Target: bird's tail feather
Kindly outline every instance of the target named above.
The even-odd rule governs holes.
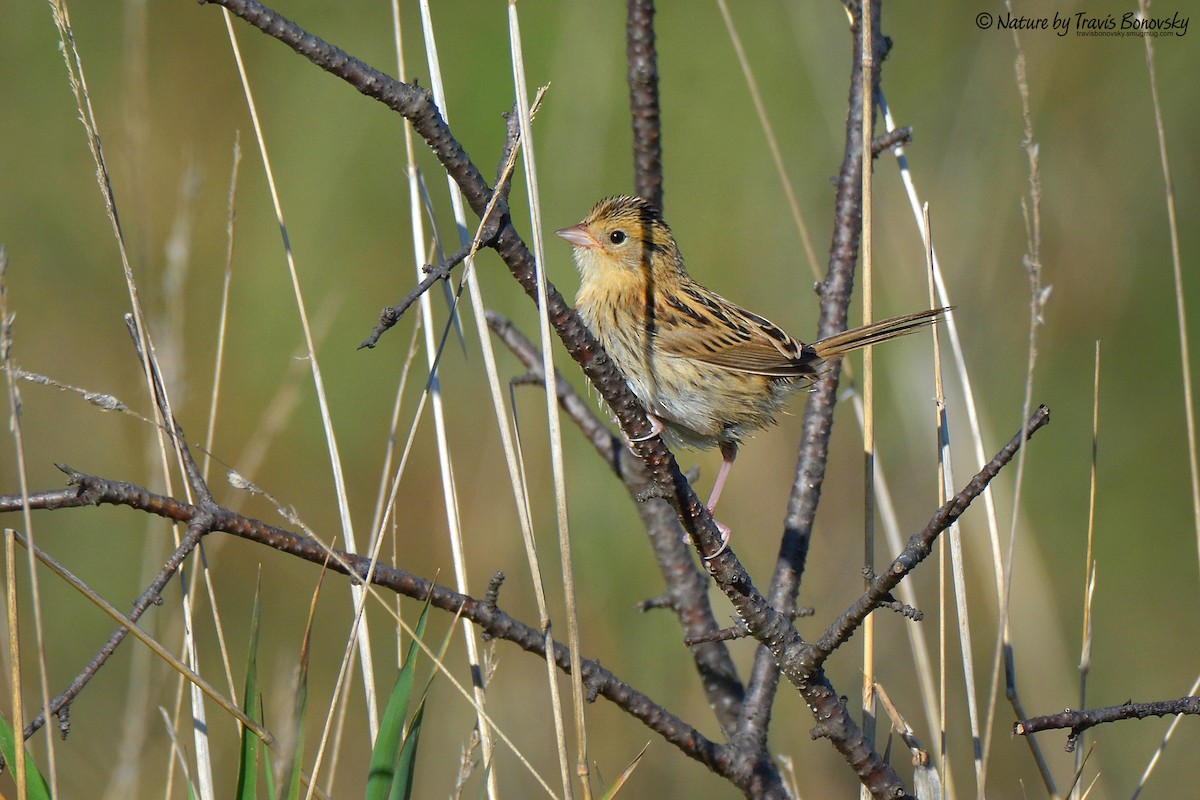
[[[839,358],[848,352],[903,336],[933,324],[944,317],[949,307],[916,312],[887,319],[845,331],[815,342],[812,346],[818,357],[824,360]]]

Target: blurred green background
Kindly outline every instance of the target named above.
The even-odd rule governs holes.
[[[1042,186],[1041,257],[1051,294],[1039,334],[1033,396],[1055,415],[1027,452],[1019,517],[1013,526],[1014,469],[997,481],[1002,532],[1017,531],[1012,627],[1022,699],[1029,714],[1076,707],[1090,471],[1094,342],[1102,345],[1093,666],[1088,705],[1181,697],[1196,677],[1197,538],[1191,511],[1185,419],[1166,204],[1143,41],[1023,32]],[[73,22],[136,279],[172,384],[174,408],[193,442],[207,423],[225,258],[227,202],[235,136],[242,142],[231,300],[215,452],[330,539],[340,530],[328,456],[277,226],[220,10],[181,0],[73,4]],[[387,306],[414,285],[402,119],[235,20],[262,121],[325,377],[359,540],[367,538],[396,385],[417,316],[410,314],[371,351],[355,351]],[[887,3],[883,28],[894,42],[882,85],[899,124],[913,126],[912,175],[932,212],[934,236],[981,409],[989,455],[1021,425],[1030,306],[1021,202],[1029,187],[1011,33],[977,27],[977,12],[1004,13],[994,1],[956,6]],[[15,363],[68,384],[117,395],[145,415],[151,409],[124,323],[129,297],[46,4],[5,3],[0,60],[0,240],[8,249]],[[725,26],[715,2],[663,2],[657,20],[664,121],[666,213],[695,277],[807,339],[816,328],[814,282]],[[519,5],[529,83],[551,86],[534,131],[545,232],[577,222],[600,196],[632,190],[622,4],[524,0]],[[719,736],[672,619],[632,608],[663,588],[629,500],[582,439],[567,431],[566,466],[585,652],[710,736]],[[823,267],[832,223],[832,179],[840,164],[851,49],[845,14],[836,2],[734,2],[730,4]],[[174,706],[175,679],[127,643],[74,706],[72,736],[56,750],[63,797],[159,796],[170,750],[156,706]],[[537,616],[472,321],[465,352],[452,340],[441,368],[473,593],[480,595],[494,569],[508,574],[500,605],[531,623]],[[513,96],[505,3],[459,0],[432,4],[453,130],[486,176],[494,173]],[[258,570],[264,585],[267,724],[280,723],[318,569],[227,536],[206,541],[237,681]],[[55,463],[164,489],[149,427],[54,390],[24,383],[22,428],[32,489],[62,486]],[[928,342],[913,339],[877,352],[880,469],[890,478],[904,530],[918,531],[936,505]],[[171,547],[167,527],[126,510],[105,508],[34,515],[37,542],[124,610]],[[799,630],[812,637],[859,592],[862,473],[858,427],[843,405],[801,602],[819,609]],[[1184,36],[1153,40],[1180,225],[1185,302],[1200,309],[1197,256],[1200,22]],[[799,434],[798,415],[744,447],[721,506],[739,555],[763,586],[773,562]],[[649,741],[651,748],[622,797],[735,796],[733,790],[604,701],[588,708],[591,756],[607,782]],[[928,302],[922,248],[892,157],[875,170],[876,315],[907,312]],[[399,564],[420,575],[452,577],[433,426],[426,408],[399,495]],[[501,645],[491,712],[544,776],[557,774],[551,724],[542,669],[533,657]],[[286,1],[275,8],[327,40],[393,75],[396,70],[388,4]],[[68,684],[112,627],[78,595],[41,573],[51,693]],[[811,715],[786,687],[776,703],[771,746],[794,760],[805,797],[853,796],[853,776],[827,743],[810,741]],[[1166,727],[1163,720],[1110,726],[1090,736],[1095,798],[1128,797]],[[443,679],[428,715],[416,796],[447,796],[474,716]],[[310,753],[349,628],[346,581],[327,578],[316,616]],[[542,395],[522,388],[517,402],[544,564],[557,561]],[[982,508],[964,517],[977,667],[984,685],[991,668],[996,612]],[[936,740],[921,712],[900,617],[880,615],[881,680],[928,747]],[[1000,701],[988,793],[996,797],[1043,795],[1024,742],[1007,736],[1013,713]],[[477,260],[486,302],[534,334],[536,310],[492,253]],[[1146,796],[1177,797],[1194,783],[1197,725],[1184,721]],[[352,700],[334,794],[361,793],[369,750],[361,698]],[[961,678],[953,679],[949,744],[958,794],[974,792]],[[948,379],[958,485],[974,472],[958,380]],[[212,710],[220,795],[234,785],[235,725]],[[408,72],[429,86],[416,2],[401,4]],[[143,624],[164,642],[178,643],[180,593],[174,582]],[[1027,15],[1122,15],[1128,7],[1105,0],[1018,6]],[[418,142],[443,237],[454,238],[443,173]],[[861,681],[858,639],[828,665],[837,689],[853,696]],[[502,749],[495,767],[505,796],[538,796],[529,775]],[[569,298],[577,281],[567,246],[551,236],[547,270]],[[217,500],[277,522],[272,505],[231,489],[214,473]],[[931,561],[914,578],[936,642],[937,568]],[[208,671],[224,687],[212,623],[202,614],[198,634]],[[18,491],[13,438],[0,436],[0,492]],[[1071,778],[1061,733],[1041,737],[1062,790]],[[400,414],[406,431],[424,383],[422,350]],[[31,622],[25,625],[27,714],[37,710]],[[530,229],[521,170],[512,196],[519,230]],[[718,456],[681,454],[684,466],[700,463],[705,494]],[[378,653],[392,649],[387,616],[372,614]],[[1200,11],[1195,2],[1155,3],[1155,15]],[[583,389],[582,373],[556,348],[564,374]],[[731,645],[745,676],[753,646]],[[521,374],[516,361],[502,352],[502,378]],[[449,661],[465,680],[460,636]]]

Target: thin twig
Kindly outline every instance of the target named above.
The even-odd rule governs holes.
[[[871,148],[873,157],[878,157],[883,151],[910,144],[912,143],[913,127],[906,126],[892,129],[873,139]]]
[[[399,322],[405,311],[439,281],[448,281],[452,274],[451,270],[473,253],[471,246],[467,244],[438,264],[430,264],[423,267],[427,275],[411,291],[394,306],[385,307],[380,314],[380,319],[375,328],[366,340],[357,349],[374,348],[380,336]]]
[[[938,509],[924,529],[912,537],[904,550],[896,557],[885,571],[871,580],[869,588],[813,645],[805,655],[804,661],[808,669],[818,669],[834,650],[848,640],[864,619],[883,602],[889,600],[890,593],[901,580],[932,552],[932,546],[938,536],[960,517],[973,500],[981,494],[991,480],[1017,455],[1023,443],[1050,420],[1050,410],[1044,404],[1034,413],[1026,424],[960,492]]]
[[[1134,719],[1143,719],[1153,716],[1200,715],[1200,696],[1187,696],[1178,699],[1143,703],[1126,702],[1120,705],[1081,711],[1068,710],[1055,714],[1020,720],[1013,724],[1012,735],[1025,736],[1047,730],[1069,728],[1071,732],[1068,738],[1067,748],[1070,752],[1075,746],[1079,734],[1092,727],[1111,722]]]
[[[698,645],[713,642],[731,641],[750,637],[750,631],[746,626],[739,623],[719,630],[710,631],[701,634],[685,636],[683,642],[686,647],[694,647]],[[804,617],[812,617],[815,613],[815,609],[807,607],[790,610],[786,616],[793,620]]]
[[[116,629],[105,644],[64,690],[48,703],[49,713],[58,715],[60,720],[59,730],[64,740],[69,732],[69,707],[129,634],[129,629],[123,626]],[[135,600],[127,616],[130,621],[137,622],[146,610],[162,602],[162,592],[188,555],[193,551],[206,531],[203,526],[192,525],[175,550],[167,560],[143,593]],[[29,738],[46,723],[46,712],[42,711],[25,729],[25,738]]]

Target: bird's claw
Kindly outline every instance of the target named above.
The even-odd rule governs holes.
[[[703,556],[703,561],[710,561],[725,552],[728,548],[732,533],[731,527],[714,519],[713,522],[717,527],[721,534],[721,546],[713,553]]]
[[[665,427],[663,422],[654,414],[647,412],[646,416],[651,428],[651,432],[643,436],[633,437],[627,437],[630,443],[646,441],[660,435],[663,431]]]
[[[714,518],[713,521],[721,535],[721,545],[716,551],[710,554],[702,556],[703,560],[709,561],[719,556],[728,548],[732,533],[731,527],[719,521]],[[685,533],[683,537],[683,542],[688,543],[688,535]]]

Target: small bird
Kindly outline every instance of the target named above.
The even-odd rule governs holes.
[[[741,441],[749,435],[775,422],[774,417],[794,391],[811,386],[828,362],[851,351],[911,333],[936,321],[947,309],[921,311],[862,326],[806,345],[768,320],[734,304],[691,279],[673,235],[656,207],[639,197],[617,196],[599,201],[581,223],[556,232],[572,245],[581,280],[575,306],[585,324],[626,377],[629,388],[645,408],[654,435],[662,434],[668,444],[703,449],[719,446],[723,460],[706,507],[713,514]],[[728,544],[730,528],[717,522],[722,535],[721,553]]]

